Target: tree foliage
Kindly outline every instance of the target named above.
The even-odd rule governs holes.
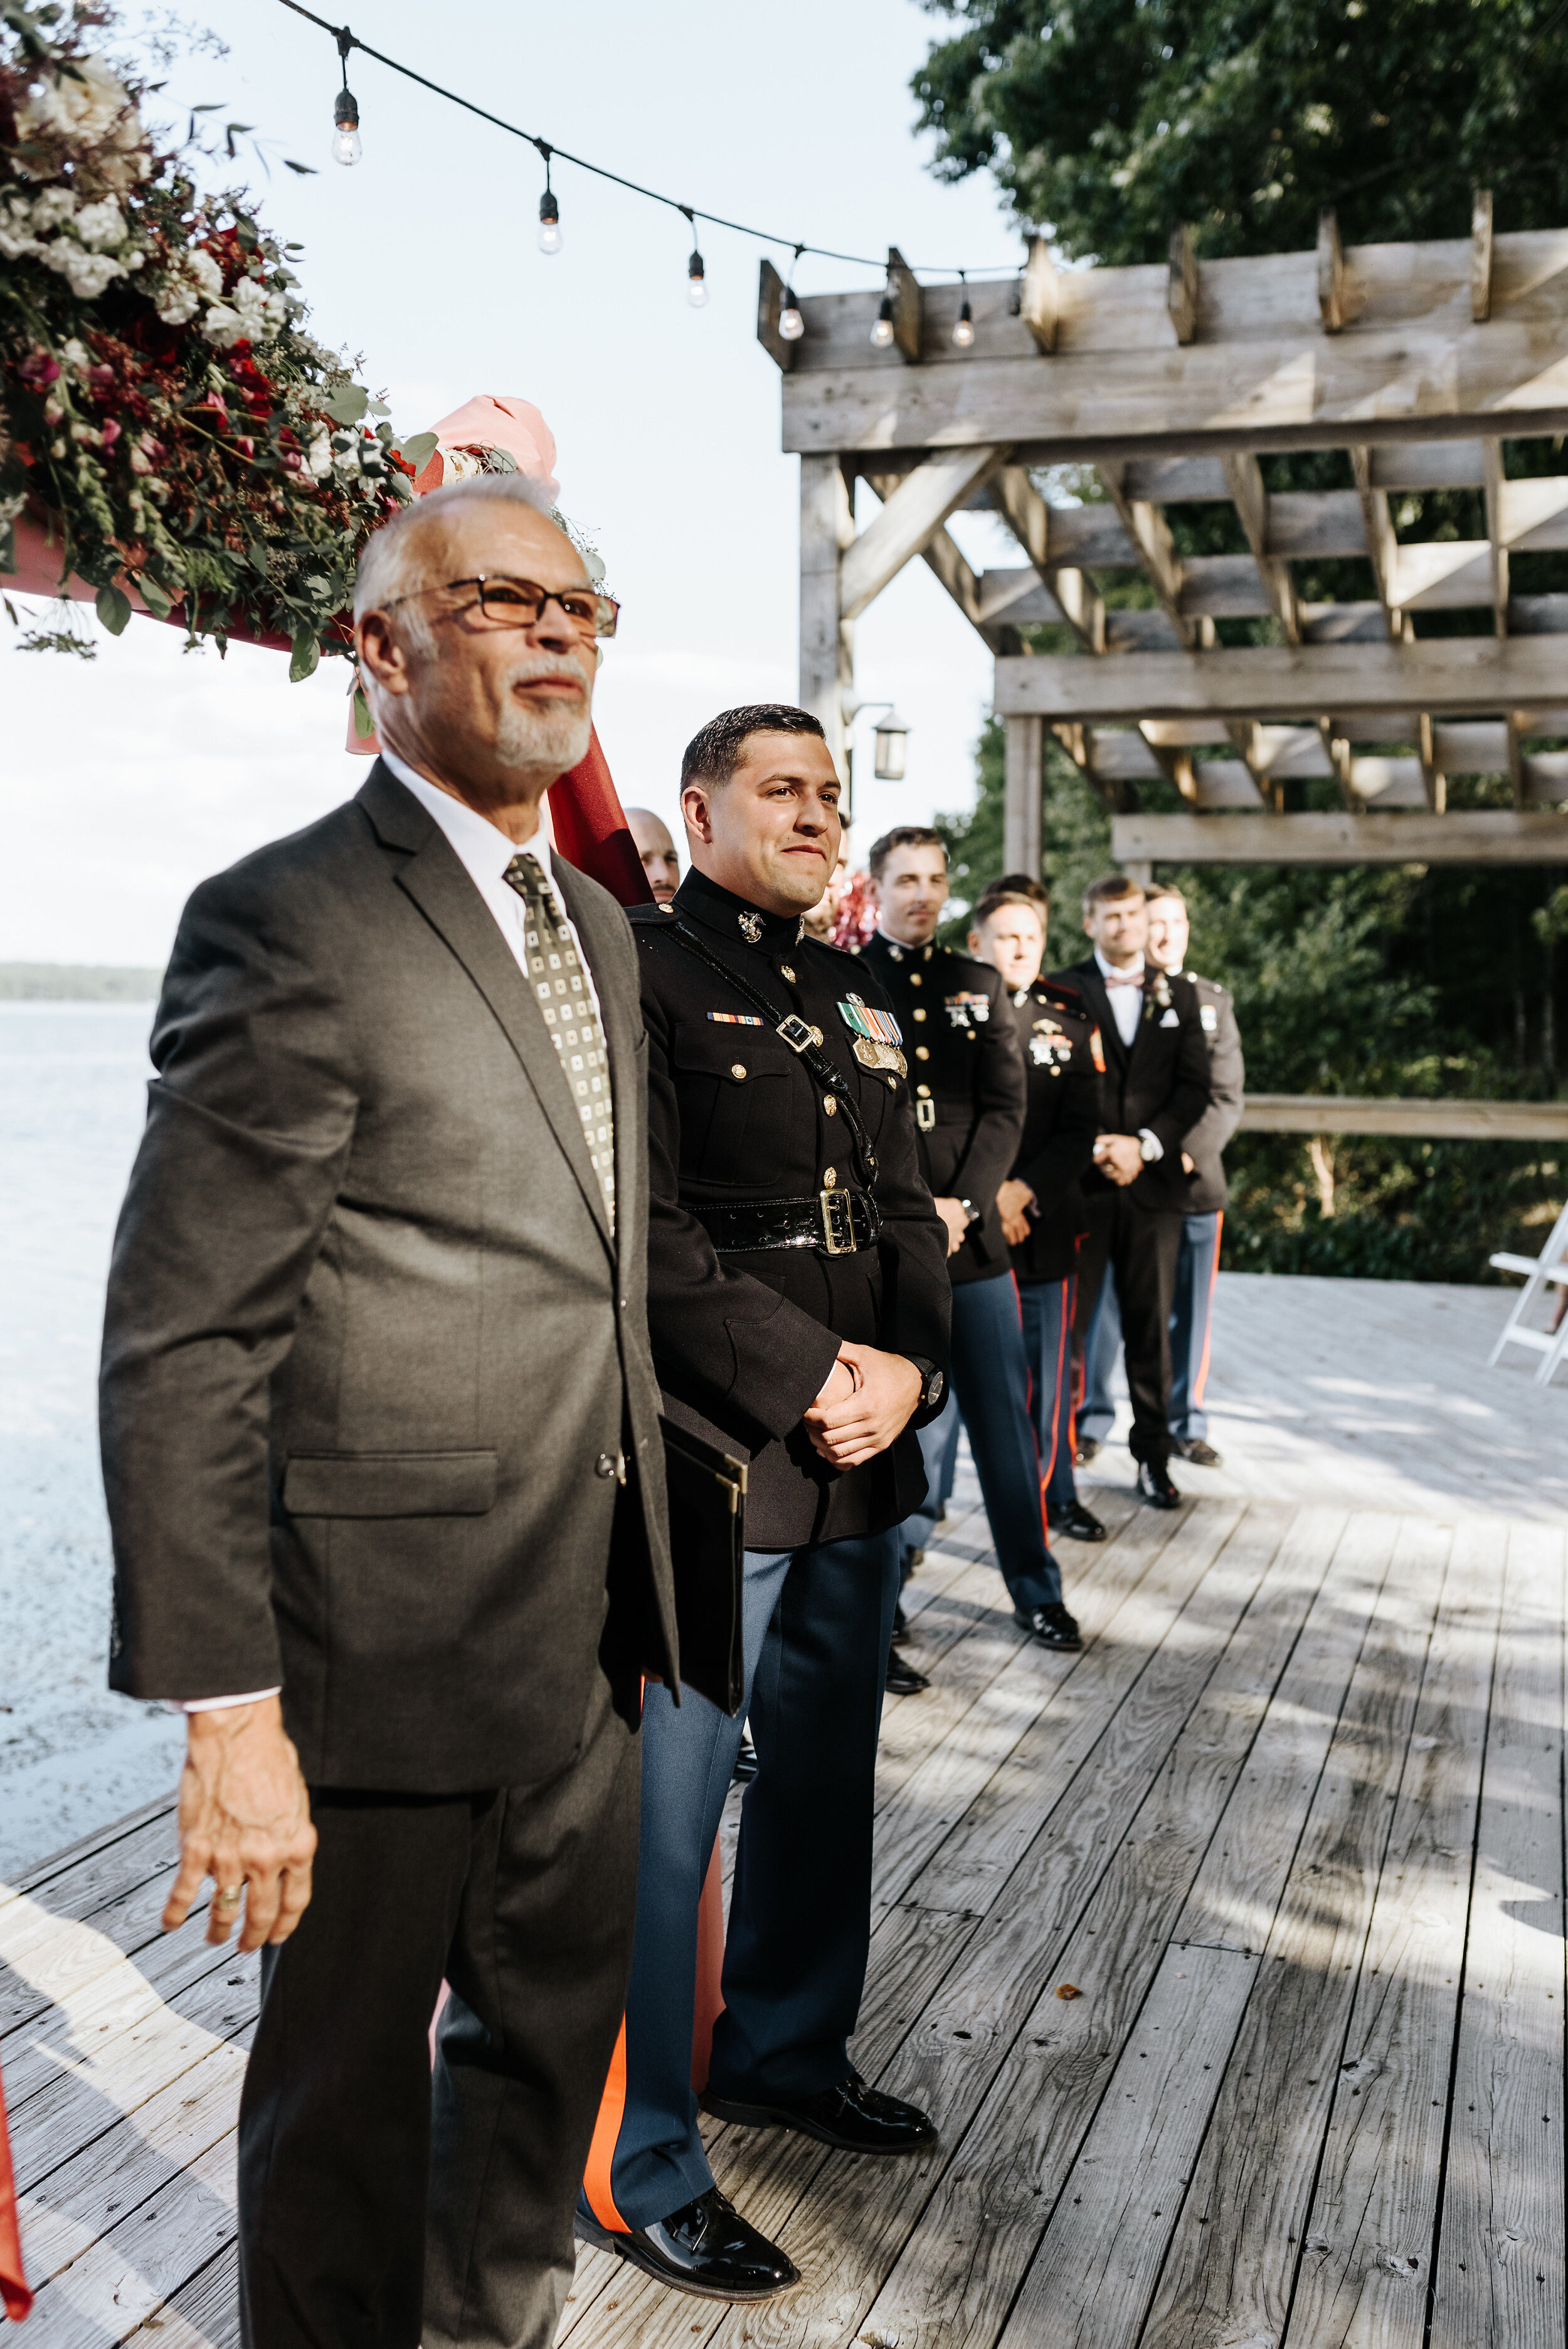
[[[989,169],[1022,225],[1048,231],[1067,256],[1116,264],[1162,260],[1172,224],[1191,223],[1202,253],[1215,255],[1301,249],[1313,244],[1319,206],[1336,204],[1346,240],[1364,243],[1469,234],[1471,188],[1491,187],[1500,229],[1525,229],[1568,221],[1568,152],[1556,115],[1568,62],[1568,10],[1556,0],[925,0],[955,26],[913,78],[922,127],[937,132],[936,172],[953,181]]]

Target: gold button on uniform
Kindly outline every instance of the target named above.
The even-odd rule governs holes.
[[[930,1098],[930,1087],[924,1084],[920,1084],[917,1088],[917,1094],[922,1098]]]
[[[829,1095],[823,1098],[822,1106],[824,1114],[830,1116],[835,1115],[837,1112],[837,1103],[834,1096]]]
[[[837,1179],[836,1171],[831,1165],[824,1170],[822,1180],[824,1187],[830,1189],[835,1186]]]
[[[748,1072],[746,1065],[738,1062],[731,1065],[731,1075],[738,1079],[744,1079]]]
[[[788,982],[794,983],[796,979],[796,974],[793,968],[786,964],[780,964],[780,974]]]
[[[918,973],[912,973],[910,978],[910,985],[916,987],[922,985],[922,976]]]
[[[926,1015],[923,1008],[916,1007],[913,1012],[913,1017],[915,1021],[924,1021]]]
[[[929,1059],[929,1048],[922,1045],[915,1048],[915,1055],[917,1059],[923,1061]]]

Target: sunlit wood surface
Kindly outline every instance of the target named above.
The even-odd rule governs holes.
[[[719,2182],[799,2262],[801,2286],[749,2312],[665,2292],[601,2252],[583,2252],[561,2335],[586,2349],[705,2349],[705,2344],[866,2344],[866,2349],[1560,2349],[1564,2333],[1563,1803],[1565,1517],[1548,1431],[1568,1432],[1568,1399],[1480,1364],[1503,1293],[1279,1280],[1225,1285],[1211,1403],[1226,1468],[1188,1479],[1193,1498],[1170,1517],[1137,1506],[1115,1445],[1093,1494],[1114,1538],[1062,1549],[1085,1652],[1048,1658],[1014,1631],[967,1481],[912,1589],[913,1656],[933,1678],[928,1694],[890,1704],[883,1735],[872,1963],[855,2055],[866,2075],[934,2110],[941,2146],[917,2160],[858,2161],[780,2132],[711,2131]],[[232,2123],[255,1987],[253,1968],[156,1926],[172,1848],[169,1812],[155,1809],[50,1862],[0,1899],[0,2026],[39,2349],[234,2343]]]

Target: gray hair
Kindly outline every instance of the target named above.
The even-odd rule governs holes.
[[[459,502],[465,507],[482,500],[521,504],[552,520],[555,511],[544,486],[521,471],[506,473],[482,474],[451,483],[413,500],[371,535],[358,559],[353,609],[356,624],[368,611],[383,610],[397,599],[418,592],[422,584],[419,537],[422,528],[432,517]],[[418,652],[428,655],[435,650],[434,632],[422,614],[407,611],[400,619],[404,633]]]

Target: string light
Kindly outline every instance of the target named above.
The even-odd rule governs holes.
[[[894,339],[893,307],[891,293],[884,292],[880,304],[878,315],[871,331],[870,340],[873,347],[880,349],[890,348]]]
[[[342,166],[354,166],[361,160],[363,150],[358,129],[359,111],[357,102],[346,83],[346,58],[353,41],[346,27],[335,35],[342,67],[342,88],[335,97],[334,109],[335,132],[332,142],[332,152],[335,160]]]
[[[549,256],[561,252],[562,242],[558,203],[551,186],[551,169],[552,149],[544,142],[536,142],[545,162],[546,184],[539,204],[539,225],[537,241],[540,251]]]
[[[960,350],[966,350],[973,347],[975,336],[971,305],[967,294],[966,272],[959,272],[960,280],[964,292],[960,309],[951,333],[951,340],[954,347]]]
[[[788,342],[799,341],[804,336],[805,324],[790,282],[784,287],[778,325],[780,338]],[[796,245],[791,268],[791,279],[794,266],[805,250],[804,245]]]
[[[679,208],[693,229],[694,245],[687,263],[687,301],[694,309],[706,306],[708,297],[704,258],[696,242],[696,233],[692,211],[685,206]]]

